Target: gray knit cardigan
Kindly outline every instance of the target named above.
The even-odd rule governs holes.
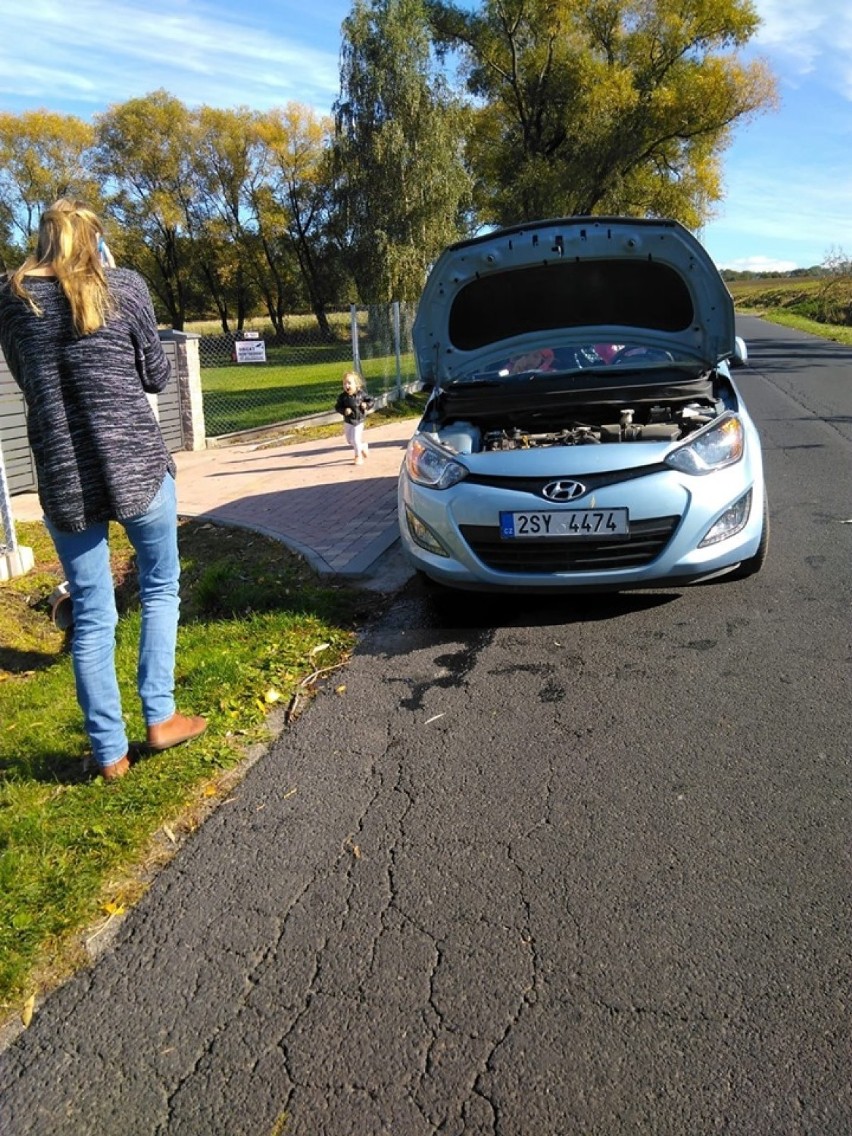
[[[106,270],[114,309],[103,328],[84,337],[75,334],[69,304],[56,278],[29,276],[25,284],[44,314],[39,316],[4,283],[0,284],[0,346],[27,405],[28,437],[35,461],[40,501],[46,517],[61,531],[81,531],[100,521],[133,519],[146,511],[168,471],[174,476],[175,468],[146,395],[164,390],[171,370],[159,339],[152,303],[146,284],[138,273],[125,269]]]

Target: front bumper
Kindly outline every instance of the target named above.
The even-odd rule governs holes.
[[[630,536],[612,541],[563,540],[507,541],[500,539],[499,512],[549,508],[548,504],[523,492],[463,482],[444,492],[415,485],[402,467],[399,484],[399,516],[402,545],[413,566],[434,580],[451,587],[495,591],[610,591],[697,583],[727,571],[756,554],[763,529],[764,487],[759,456],[756,462],[743,461],[705,477],[692,477],[667,469],[608,485],[589,498],[571,503],[576,508],[628,508],[630,523]],[[715,523],[747,494],[749,498],[748,518],[739,533],[702,548],[701,542]],[[440,544],[446,556],[422,547],[415,535],[422,525]]]

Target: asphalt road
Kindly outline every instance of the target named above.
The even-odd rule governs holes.
[[[852,1133],[850,1018],[850,608],[852,585],[852,351],[747,319],[752,366],[737,374],[764,438],[772,524],[769,561],[761,574],[744,582],[610,598],[434,601],[412,582],[364,638],[338,693],[332,683],[163,872],[97,965],[59,990],[0,1058],[0,1129],[7,1136],[35,1133],[111,1136],[411,1136],[464,1133],[509,1136]]]

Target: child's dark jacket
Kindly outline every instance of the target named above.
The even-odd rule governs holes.
[[[361,389],[349,395],[344,391],[338,396],[335,408],[336,412],[344,416],[345,423],[358,424],[365,420],[367,412],[371,407],[374,401],[365,390]],[[352,409],[352,414],[344,414],[347,408]]]

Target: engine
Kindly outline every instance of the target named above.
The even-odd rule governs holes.
[[[458,421],[445,425],[436,432],[442,444],[459,453],[468,453],[534,449],[558,446],[594,445],[636,442],[672,443],[683,439],[713,420],[722,410],[714,404],[697,402],[684,405],[651,405],[639,409],[625,408],[615,412],[609,407],[599,417],[610,420],[594,421],[592,415],[551,428],[530,425],[480,426],[470,422]]]

